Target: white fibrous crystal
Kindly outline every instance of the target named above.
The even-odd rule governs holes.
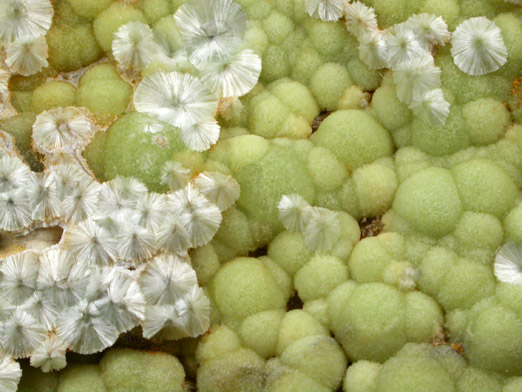
[[[118,257],[126,261],[134,261],[132,260],[144,261],[152,257],[153,253],[154,255],[158,248],[154,233],[139,225],[127,222],[127,224],[123,224],[120,229],[119,233],[116,238],[118,242]]]
[[[90,140],[94,133],[92,124],[88,117],[80,110],[74,107],[58,107],[41,113],[37,117],[33,125],[33,135],[32,133],[33,144],[36,150],[44,154],[52,154],[56,152],[71,151],[83,149]]]
[[[384,37],[387,47],[387,55],[388,67],[392,68],[401,63],[411,61],[418,57],[425,56],[427,51],[416,38],[414,32],[404,24],[400,25],[397,25],[385,32]]]
[[[380,69],[385,67],[387,59],[387,47],[381,33],[377,30],[366,33],[360,37],[358,49],[360,60],[371,69]]]
[[[258,81],[261,71],[261,59],[253,50],[246,49],[231,57],[223,61],[210,64],[201,70],[200,77],[202,81],[212,92],[221,97],[239,97],[244,95],[251,91]]]
[[[411,104],[415,96],[437,88],[441,85],[440,74],[440,69],[434,65],[433,57],[428,54],[414,58],[412,61],[400,63],[393,70],[393,79],[396,86],[397,96],[402,103]]]
[[[438,45],[443,46],[450,40],[451,36],[445,21],[439,16],[424,13],[422,14],[416,14],[411,16],[405,23],[415,34],[419,42],[429,45]]]
[[[0,4],[0,41],[7,43],[23,37],[36,37],[45,35],[52,23],[53,12],[53,8],[50,0],[3,0]]]
[[[100,191],[100,185],[94,181],[89,182],[82,182],[78,184],[77,188],[73,189],[70,194],[65,196],[62,203],[62,213],[65,221],[74,224],[79,223],[84,220],[93,215],[97,208],[98,198]]]
[[[192,286],[197,285],[197,278],[193,269],[186,263],[173,256],[161,256],[156,258],[147,264],[139,279],[139,284],[147,304],[154,305],[162,305],[173,304],[179,299],[189,292]]]
[[[210,302],[208,298],[205,294],[202,288],[193,285],[190,290],[184,298],[187,308],[187,321],[185,327],[189,336],[197,336],[205,332],[210,327],[210,320],[209,316],[210,312]]]
[[[111,322],[103,317],[93,302],[83,299],[75,306],[72,306],[62,313],[58,319],[56,331],[59,338],[67,344],[72,350],[81,354],[90,354],[98,352],[114,344],[120,333]]]
[[[522,285],[522,247],[519,243],[508,242],[500,248],[496,256],[494,266],[494,273],[498,280],[509,284]]]
[[[146,24],[139,22],[130,22],[121,26],[114,35],[112,43],[112,50],[115,60],[125,69],[133,69],[140,70],[147,66],[159,52],[161,48],[155,43],[154,36],[152,29]]]
[[[31,217],[31,204],[27,193],[22,189],[18,189],[0,193],[0,229],[7,231],[20,231],[30,225],[32,220]]]
[[[427,118],[433,125],[441,125],[445,123],[450,111],[450,105],[444,97],[443,92],[440,88],[431,90],[415,95],[412,102],[409,106],[409,109],[417,116]]]
[[[194,179],[194,184],[203,194],[208,200],[217,205],[222,212],[225,211],[234,204],[239,197],[240,191],[240,187],[236,180],[232,177],[219,172],[203,172]]]
[[[40,368],[44,372],[49,372],[55,370],[62,370],[66,365],[66,359],[65,355],[66,351],[66,346],[55,334],[47,337],[41,345],[31,354],[30,362],[32,366]]]
[[[169,214],[166,219],[161,225],[157,234],[157,238],[160,248],[168,252],[175,253],[183,251],[191,246],[191,242],[189,234],[186,228],[181,221],[179,215]]]
[[[12,157],[6,155],[0,159],[0,192],[7,192],[19,189],[27,186],[31,175],[29,168],[18,158]]]
[[[138,86],[134,95],[134,104],[137,110],[153,117],[159,120],[167,122],[176,127],[189,127],[214,115],[216,111],[218,102],[217,97],[213,94],[195,77],[189,74],[184,74],[177,72],[164,72],[160,71],[144,79]]]
[[[324,21],[335,21],[339,19],[343,14],[343,8],[346,0],[305,0],[305,6],[306,12],[312,17],[317,18]]]
[[[507,62],[507,50],[500,29],[495,23],[484,17],[474,17],[463,22],[458,26],[453,34],[451,53],[455,63],[459,69],[468,74],[473,75],[483,75],[497,70]]]
[[[148,231],[157,232],[164,219],[166,207],[166,199],[165,195],[152,192],[149,192],[139,198],[135,207],[135,212],[133,215],[140,226],[145,227]]]
[[[48,66],[47,58],[48,56],[48,46],[45,37],[41,36],[31,36],[27,37],[21,37],[7,44],[6,50],[7,56],[5,61],[9,68],[12,72],[26,76],[32,75],[40,72],[43,68]]]
[[[193,247],[203,246],[211,240],[219,228],[222,220],[222,216],[218,207],[212,203],[193,185],[189,184],[188,186],[168,196],[168,203],[172,210],[179,214],[179,220],[187,230],[191,243]]]
[[[247,15],[239,5],[232,0],[191,0],[178,8],[174,16],[184,42],[190,60],[197,68],[216,62],[220,62],[229,58],[235,53],[241,44],[247,24]]]
[[[164,164],[162,171],[161,182],[168,186],[171,190],[175,191],[185,187],[190,179],[191,178],[191,174],[190,170],[183,167],[181,163],[173,161],[169,161]]]
[[[0,354],[14,358],[30,357],[32,365],[46,371],[59,370],[65,366],[65,352],[69,350],[84,354],[95,353],[113,345],[120,334],[141,324],[145,337],[151,337],[166,328],[175,328],[179,336],[194,337],[204,333],[209,327],[210,303],[204,292],[199,288],[196,275],[188,261],[188,248],[207,244],[218,230],[222,219],[220,209],[233,204],[239,194],[238,184],[229,176],[215,172],[202,175],[198,179],[200,189],[190,181],[191,173],[173,161],[164,179],[179,191],[165,195],[148,191],[146,186],[136,178],[118,177],[101,184],[76,164],[49,165],[42,173],[34,173],[17,157],[4,154],[0,160],[0,225],[1,232],[17,232],[52,223],[63,226],[65,232],[59,243],[41,250],[28,250],[0,259],[0,295],[1,299]],[[58,135],[48,147],[62,145],[63,138]]]
[[[182,127],[180,129],[181,137],[186,146],[193,151],[205,151],[207,150],[218,141],[220,132],[220,127],[217,121],[213,118],[209,118],[190,126]]]
[[[74,256],[85,261],[84,262],[90,265],[105,265],[109,264],[110,260],[116,258],[118,242],[108,231],[101,227],[91,218],[87,218],[77,225],[74,226],[65,232],[64,243]]]
[[[45,172],[37,177],[38,184],[34,189],[31,198],[34,199],[34,208],[32,211],[32,220],[44,222],[58,217],[61,213],[61,205],[58,192],[58,181],[54,172]]]
[[[8,392],[16,392],[22,373],[19,363],[11,358],[6,356],[0,355],[0,390]]]
[[[39,266],[38,257],[34,254],[29,252],[22,254],[17,254],[7,257],[0,265],[0,272],[2,277],[0,281],[0,297],[6,300],[11,304],[16,306],[21,305],[27,301],[33,294],[36,288],[36,280],[38,276]]]
[[[321,253],[328,252],[339,239],[341,232],[341,225],[336,212],[325,208],[310,206],[300,195],[294,194],[283,196],[278,206],[279,214],[279,219],[285,227],[289,231],[302,233],[306,244],[312,251]]]
[[[320,207],[308,207],[304,212],[305,218],[304,216],[305,225],[302,232],[305,238],[305,242],[310,249],[316,252],[323,253],[329,251],[337,241],[339,239],[341,232],[341,226],[336,212]]]
[[[309,205],[300,195],[294,194],[289,195],[284,195],[281,199],[278,205],[278,209],[279,213],[278,215],[279,219],[283,224],[286,229],[290,231],[295,232],[301,231],[304,227],[303,218],[303,212]]]
[[[0,343],[3,351],[15,359],[27,357],[44,341],[47,332],[46,328],[23,310],[16,307],[7,319],[3,321],[0,330]]]
[[[355,36],[359,38],[378,29],[377,19],[376,18],[374,9],[365,5],[365,4],[359,1],[356,1],[352,3],[346,3],[344,10],[345,16],[345,23],[347,30]]]

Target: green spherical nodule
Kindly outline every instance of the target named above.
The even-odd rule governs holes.
[[[275,234],[282,230],[282,225],[279,221],[277,207],[283,195],[298,194],[305,198],[310,203],[314,202],[315,190],[306,166],[290,148],[281,146],[272,145],[266,154],[256,162],[246,165],[238,172],[236,179],[241,187],[241,193],[237,205],[250,217],[270,225]]]
[[[99,59],[103,53],[94,35],[93,29],[91,24],[81,24],[73,26],[63,25],[52,26],[46,36],[49,49],[49,64],[61,71],[72,71],[90,64]]]
[[[324,120],[310,139],[315,145],[327,148],[334,153],[340,162],[346,165],[349,170],[354,170],[359,167],[383,157],[391,156],[393,149],[393,144],[390,136],[386,130],[369,114],[361,110],[341,110],[333,113]]]
[[[480,159],[475,159],[460,164],[452,168],[452,172],[454,177],[463,207],[468,210],[481,213],[487,213],[502,218],[508,211],[514,207],[517,200],[520,196],[518,188],[510,176],[498,165],[490,160]]]
[[[227,263],[219,270],[213,278],[210,284],[212,296],[216,303],[218,309],[224,317],[235,320],[240,321],[249,316],[262,311],[283,309],[286,303],[285,293],[281,289],[268,268],[266,268],[262,262],[253,258],[238,258]]]
[[[107,124],[114,120],[117,116],[123,114],[126,110],[129,104],[133,90],[132,86],[128,84],[121,79],[98,79],[83,83],[76,92],[75,101],[78,106],[87,107],[97,118],[101,122]]]
[[[109,392],[105,385],[98,365],[90,364],[70,364],[60,374],[58,386],[56,390],[58,392]]]
[[[185,372],[181,363],[176,357],[162,352],[151,352],[139,351],[126,348],[109,350],[102,358],[99,365],[101,376],[107,388],[107,392],[129,392],[133,391],[150,392],[183,392],[183,384],[185,377]]]
[[[345,91],[352,83],[346,67],[343,66],[337,63],[326,63],[317,69],[317,71],[313,74],[310,85],[310,88],[320,107],[324,110],[331,111],[335,110]]]
[[[105,158],[105,174],[108,179],[113,178],[118,175],[135,177],[144,183],[153,191],[167,191],[167,186],[161,183],[161,174],[165,163],[173,158],[174,154],[187,150],[177,129],[167,124],[158,122],[142,114],[135,112],[130,112],[114,122],[107,131],[107,140]]]
[[[418,172],[401,183],[396,193],[393,205],[393,210],[408,222],[415,231],[434,237],[441,237],[453,231],[461,215],[463,208],[458,190],[452,175],[448,170],[440,168],[429,168]]]
[[[465,119],[470,127],[469,132],[471,142],[476,145],[483,145],[490,144],[498,140],[503,134],[510,120],[509,113],[502,103],[490,98],[485,98],[469,102],[463,106],[462,111]]]
[[[294,275],[294,284],[299,296],[304,301],[308,301],[316,299],[329,294],[335,287],[347,280],[349,276],[347,266],[336,257],[324,255],[316,255]]]
[[[400,349],[408,340],[405,331],[405,321],[403,315],[405,304],[405,296],[397,289],[382,283],[369,283],[359,285],[353,290],[344,291],[346,286],[341,285],[329,295],[329,313],[331,318],[333,330],[337,339],[341,344],[352,361],[363,359],[375,361],[384,361]]]
[[[74,106],[74,97],[76,89],[72,84],[62,81],[52,81],[38,86],[34,91],[32,97],[32,111],[37,114],[50,109],[58,107]]]
[[[141,11],[132,7],[119,2],[113,2],[110,6],[98,14],[93,23],[94,33],[99,44],[104,52],[111,52],[112,46],[113,34],[117,31],[120,26],[132,21],[147,23],[147,20]]]
[[[295,342],[286,348],[281,355],[281,362],[288,366],[298,370],[332,390],[336,390],[341,384],[343,378],[347,363],[346,355],[335,340],[331,336],[317,335],[312,335],[299,340]]]
[[[113,0],[66,0],[71,5],[73,9],[75,14],[88,18],[92,19],[111,4]]]

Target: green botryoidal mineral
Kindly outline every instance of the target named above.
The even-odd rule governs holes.
[[[522,388],[522,114],[522,4],[520,0],[131,0],[5,0],[0,3],[0,357],[0,392],[28,391],[53,392],[84,391],[117,392],[198,391],[343,392],[519,392]]]

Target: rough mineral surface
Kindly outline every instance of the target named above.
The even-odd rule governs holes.
[[[0,392],[237,392],[522,392],[522,4],[521,0],[4,0],[0,1]]]

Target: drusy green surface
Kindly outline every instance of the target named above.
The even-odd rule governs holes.
[[[176,392],[195,384],[200,392],[264,391],[273,392],[518,392],[522,390],[522,286],[500,282],[493,271],[496,251],[508,241],[522,243],[522,8],[516,1],[486,0],[364,0],[374,8],[381,29],[405,21],[413,14],[428,13],[443,17],[451,31],[468,18],[485,15],[500,28],[509,61],[497,71],[481,76],[466,75],[454,63],[449,44],[433,49],[435,64],[441,69],[441,88],[451,107],[446,123],[437,126],[416,115],[399,100],[391,71],[370,69],[359,58],[358,43],[342,22],[324,22],[310,17],[305,10],[305,0],[236,0],[250,18],[242,45],[256,52],[263,61],[259,82],[248,95],[219,106],[220,140],[206,152],[194,152],[186,148],[179,129],[136,111],[132,99],[137,80],[160,69],[196,73],[198,69],[181,61],[166,65],[152,62],[139,77],[116,66],[112,52],[113,33],[130,20],[145,23],[164,39],[172,54],[183,47],[183,41],[172,15],[185,0],[62,0],[54,2],[54,22],[46,36],[49,51],[49,67],[31,77],[13,76],[9,82],[10,102],[16,115],[0,121],[0,129],[14,136],[20,153],[35,171],[41,169],[38,155],[31,149],[31,128],[37,114],[56,107],[79,106],[91,113],[99,131],[82,154],[100,182],[127,175],[141,180],[150,191],[166,193],[169,189],[162,177],[166,163],[178,162],[194,176],[208,170],[231,175],[240,184],[240,195],[235,205],[223,211],[220,229],[209,244],[189,251],[192,266],[211,303],[211,328],[203,337],[173,343],[156,341],[145,351],[116,347],[85,363],[72,363],[58,373],[46,374],[24,365],[19,392]],[[286,230],[277,213],[281,197],[297,193],[311,205],[336,211],[340,236],[329,252],[313,253],[301,233]],[[365,223],[374,219],[382,225],[375,236],[366,236]]]

